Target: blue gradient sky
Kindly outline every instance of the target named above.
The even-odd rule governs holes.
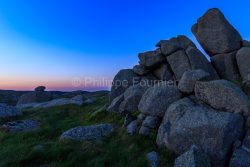
[[[45,85],[51,90],[100,89],[96,86],[92,85],[77,87],[72,86],[72,79],[77,77],[80,78],[88,77],[112,79],[119,69],[124,68],[130,68],[138,62],[137,55],[138,52],[154,49],[155,43],[161,39],[166,39],[179,34],[183,34],[194,39],[190,29],[197,19],[208,9],[214,7],[220,8],[233,25],[238,29],[242,36],[246,39],[250,39],[250,9],[249,11],[250,2],[246,0],[231,1],[229,0],[204,0],[200,1],[196,0],[130,0],[0,0],[0,89],[32,89],[38,85]]]

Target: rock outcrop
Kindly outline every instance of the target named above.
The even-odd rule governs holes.
[[[25,132],[29,131],[36,130],[39,128],[40,124],[38,121],[32,120],[20,120],[18,121],[8,122],[1,126],[0,128],[2,131],[9,132]]]
[[[3,118],[7,118],[14,117],[22,115],[22,112],[17,108],[13,106],[5,105],[7,104],[1,104],[0,102],[0,119]]]

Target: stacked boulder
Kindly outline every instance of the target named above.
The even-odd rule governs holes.
[[[132,69],[122,70],[115,76],[110,97],[110,105],[107,111],[126,114],[126,126],[128,133],[133,134],[138,133],[142,135],[148,135],[154,130],[158,131],[156,143],[160,147],[166,148],[181,156],[176,161],[176,166],[210,166],[221,167],[229,165],[232,167],[240,166],[245,167],[249,167],[250,153],[250,99],[237,83],[241,82],[246,85],[250,84],[250,43],[242,38],[235,28],[230,24],[219,9],[210,9],[202,16],[192,28],[192,32],[211,59],[211,63],[206,57],[194,44],[190,39],[182,35],[166,40],[158,42],[154,51],[150,51],[139,54],[139,64]],[[137,111],[141,112],[136,119],[128,115]]]

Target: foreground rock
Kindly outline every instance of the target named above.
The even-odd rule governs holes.
[[[9,122],[1,126],[0,129],[7,132],[25,132],[35,130],[39,128],[40,127],[40,123],[36,121],[32,120],[19,120],[21,121],[17,121]]]
[[[156,116],[162,117],[169,106],[172,103],[176,101],[181,98],[182,95],[176,87],[172,85],[168,85],[168,82],[162,82],[158,84],[157,84],[146,91],[142,97],[138,107],[140,112],[147,115]]]
[[[211,167],[211,163],[209,158],[207,154],[206,154],[201,150],[195,147],[195,146],[191,146],[193,147],[188,151],[180,156],[175,160],[175,164],[174,167]]]
[[[22,105],[18,105],[17,108],[21,109],[26,108],[45,108],[54,107],[58,106],[67,105],[71,104],[80,106],[86,102],[87,103],[89,102],[88,99],[84,101],[83,100],[83,96],[81,95],[77,95],[79,96],[76,96],[70,99],[69,98],[55,99],[47,102],[39,103],[31,103]]]
[[[100,125],[85,126],[81,127],[77,127],[69,130],[65,132],[60,136],[60,140],[65,140],[82,141],[87,141],[100,140],[105,137],[106,137],[111,134],[114,130],[114,128],[112,124],[98,124]]]
[[[182,154],[186,152],[193,144],[200,148],[206,153],[208,154],[212,162],[213,166],[224,166],[227,162],[230,157],[229,156],[233,143],[241,138],[243,134],[243,118],[241,115],[224,112],[219,112],[209,107],[195,102],[188,98],[184,98],[172,104],[168,109],[164,117],[164,119],[158,131],[157,140],[157,144],[160,146],[164,146],[178,154]]]
[[[210,9],[202,16],[192,28],[192,31],[201,45],[207,53],[211,56],[218,54],[225,53],[226,53],[237,50],[241,47],[241,43],[242,39],[239,33],[234,28],[226,19],[219,9]]]
[[[250,165],[250,153],[249,153],[246,151],[242,149],[238,149],[234,151],[232,158],[230,162],[230,163],[229,167],[249,167]]]
[[[107,111],[111,112],[115,112],[118,113],[119,111],[120,104],[123,102],[124,98],[124,94],[121,94],[121,95],[115,98],[111,103],[107,109]]]
[[[7,104],[1,104],[0,102],[0,119],[3,118],[8,118],[22,115],[22,112],[20,110],[13,106],[5,105]]]
[[[215,80],[217,81],[203,82],[197,82],[195,86],[195,94],[197,98],[203,101],[216,109],[223,110],[230,112],[237,113],[241,113],[245,115],[246,116],[248,116],[250,112],[250,100],[248,96],[236,85],[228,81],[224,80]]]
[[[250,61],[250,47],[244,47],[242,48],[238,51],[236,56],[237,62],[239,69],[241,75],[244,81],[250,82],[250,67],[249,69]]]
[[[158,167],[159,165],[159,156],[157,152],[153,151],[154,152],[147,153],[147,155],[146,156],[149,162],[149,166],[152,167]]]
[[[202,70],[201,70],[197,69],[199,70],[194,70],[185,72],[179,82],[178,87],[179,90],[184,93],[192,93],[194,90],[195,85],[197,81],[208,80],[210,79],[210,74]]]

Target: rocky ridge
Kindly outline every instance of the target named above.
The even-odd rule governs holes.
[[[235,167],[240,166],[245,167],[249,167],[250,152],[249,133],[250,98],[240,86],[249,87],[250,81],[250,46],[248,41],[242,39],[241,35],[229,22],[219,9],[214,8],[207,11],[192,27],[192,31],[200,44],[209,56],[210,60],[202,53],[188,37],[181,35],[172,38],[168,40],[162,40],[157,43],[156,50],[139,53],[139,64],[130,69],[122,70],[115,76],[110,96],[110,105],[107,111],[126,115],[126,123],[124,124],[127,129],[128,133],[132,135],[138,133],[145,136],[156,130],[158,132],[156,144],[160,147],[166,148],[181,156],[176,161],[176,166],[209,166],[222,167],[226,166]],[[141,113],[135,118],[130,118],[128,115],[138,111]],[[237,148],[233,147],[238,142]]]

